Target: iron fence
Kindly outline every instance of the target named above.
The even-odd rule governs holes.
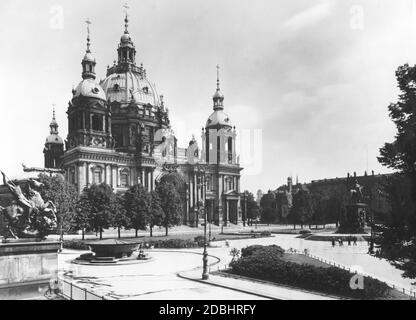
[[[61,292],[60,292],[63,297],[70,300],[109,300],[109,298],[105,296],[100,295],[88,290],[87,288],[83,288],[77,285],[72,282],[65,279],[60,278],[59,280],[61,284]]]

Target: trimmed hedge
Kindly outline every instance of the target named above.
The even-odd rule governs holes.
[[[231,269],[229,272],[233,274],[250,277],[272,282],[311,290],[328,294],[337,295],[359,299],[371,299],[383,297],[389,292],[389,286],[378,280],[364,277],[364,290],[354,290],[350,288],[350,282],[352,274],[345,270],[334,267],[325,268],[304,264],[299,264],[282,260],[282,248],[275,246],[263,247],[265,246],[252,246],[242,249],[242,257],[230,264]]]
[[[89,250],[89,246],[86,244],[81,240],[64,240],[63,245],[63,247],[67,249],[80,250]]]
[[[195,248],[200,247],[199,243],[193,240],[185,239],[187,240],[181,239],[167,239],[169,240],[164,240],[152,241],[148,242],[150,246],[154,246],[154,248]]]
[[[280,258],[285,251],[284,250],[284,249],[279,246],[275,245],[266,246],[258,245],[252,245],[245,248],[241,249],[241,257],[248,257],[253,255],[254,254],[268,255],[272,255],[276,256]]]

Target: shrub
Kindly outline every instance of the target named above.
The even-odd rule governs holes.
[[[260,234],[261,237],[270,237],[271,236],[271,232],[269,231],[262,231]]]
[[[385,295],[389,290],[388,286],[380,281],[372,278],[364,277],[364,290],[352,290],[349,285],[352,274],[345,270],[334,267],[325,268],[304,264],[299,264],[285,261],[281,259],[282,253],[280,247],[274,246],[265,247],[261,246],[251,246],[242,250],[242,257],[230,264],[231,269],[230,273],[297,287],[325,293],[350,297],[358,299],[373,299]]]
[[[205,237],[203,236],[198,236],[194,238],[194,241],[201,247],[203,246],[205,241]]]
[[[246,257],[250,256],[254,254],[258,254],[262,255],[265,254],[276,255],[279,257],[284,253],[284,249],[276,245],[267,246],[257,245],[251,245],[241,250],[241,255],[242,257]]]

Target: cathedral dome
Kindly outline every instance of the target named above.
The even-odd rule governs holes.
[[[150,104],[154,107],[159,107],[161,104],[160,97],[157,92],[154,84],[153,84],[145,77],[135,72],[128,71],[123,73],[115,73],[110,75],[100,83],[109,101],[116,101],[122,103],[127,103],[134,102],[143,105]]]
[[[209,117],[206,124],[206,128],[227,127],[231,128],[232,127],[231,122],[227,114],[221,110],[215,110]]]
[[[82,97],[94,98],[99,99],[105,101],[107,100],[106,97],[105,93],[103,89],[94,79],[88,78],[80,82],[80,83],[74,91],[74,95],[73,98]]]

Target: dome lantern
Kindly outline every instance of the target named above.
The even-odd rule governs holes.
[[[96,63],[95,59],[92,54],[90,48],[90,28],[91,22],[88,18],[86,21],[87,27],[87,48],[86,53],[82,61],[82,65],[83,69],[82,76],[83,79],[94,79],[96,78],[95,69]]]
[[[220,87],[219,70],[221,66],[217,65],[217,88],[215,93],[213,97],[214,107],[213,105],[214,112],[210,116],[206,124],[206,129],[211,128],[232,128],[230,120],[228,116],[224,111],[224,104],[223,106],[224,96],[220,91]]]
[[[220,67],[221,66],[217,65],[217,88],[215,93],[213,97],[214,105],[214,109],[215,111],[224,109],[223,103],[224,99],[224,95],[221,93],[220,88],[219,71]]]
[[[124,33],[121,37],[120,42],[118,49],[118,64],[122,66],[126,70],[130,70],[132,65],[135,66],[136,50],[134,44],[128,31],[129,20],[128,15],[128,10],[129,8],[127,4],[123,7],[126,9],[125,16],[125,28]]]

